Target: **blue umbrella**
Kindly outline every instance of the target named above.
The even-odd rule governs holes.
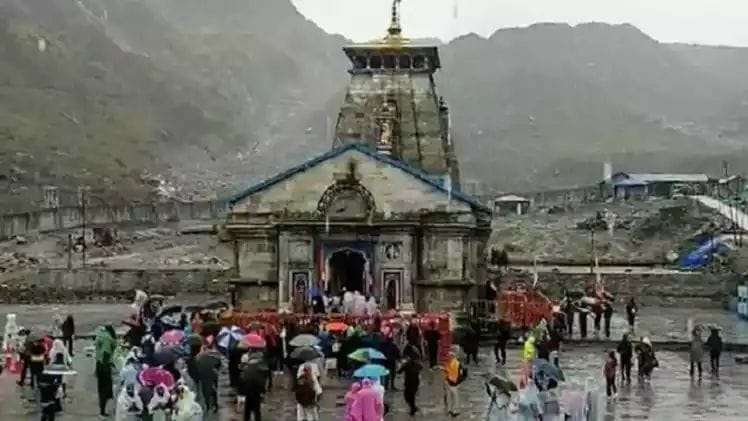
[[[386,356],[378,350],[371,348],[361,348],[348,355],[348,358],[356,361],[363,362],[368,362],[375,359],[386,360]]]
[[[234,344],[242,339],[246,334],[244,330],[236,326],[233,326],[230,328],[223,327],[216,337],[216,343],[219,348],[225,351],[229,350]]]
[[[566,380],[562,371],[562,370],[544,359],[535,359],[533,362],[533,371],[539,379],[553,380],[557,382]]]
[[[368,364],[363,366],[354,372],[354,378],[368,378],[375,379],[383,377],[388,375],[389,371],[384,367],[380,365],[376,364]]]

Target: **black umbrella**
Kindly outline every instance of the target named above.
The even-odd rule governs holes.
[[[170,306],[164,307],[159,313],[158,317],[160,318],[161,317],[178,313],[180,313],[183,311],[183,307],[180,305],[172,305]]]
[[[314,360],[323,356],[320,352],[315,349],[311,347],[299,347],[293,351],[290,355],[290,359],[306,362]]]
[[[518,390],[516,384],[510,380],[499,376],[494,376],[487,382],[498,389],[499,391],[509,393]]]
[[[168,348],[157,352],[153,354],[152,365],[159,366],[167,365],[171,364],[175,362],[183,356],[179,348],[173,347],[175,348]]]

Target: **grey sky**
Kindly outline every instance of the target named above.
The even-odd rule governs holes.
[[[748,46],[748,0],[402,0],[403,24],[406,35],[413,38],[436,37],[447,40],[472,31],[487,37],[498,28],[524,26],[539,22],[567,22],[571,24],[593,21],[613,23],[631,23],[659,41]],[[303,14],[328,32],[342,34],[356,41],[365,41],[380,37],[386,28],[391,0],[292,0]]]

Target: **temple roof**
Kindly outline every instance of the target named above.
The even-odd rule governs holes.
[[[451,197],[452,199],[465,203],[475,210],[489,213],[492,211],[476,199],[457,190],[450,191],[438,181],[421,171],[403,162],[378,152],[364,145],[354,143],[350,143],[334,149],[293,167],[232,196],[228,201],[232,206],[238,202],[256,193],[271,187],[297,174],[302,173],[328,160],[336,157],[350,150],[355,150],[364,154],[373,159],[398,169],[427,184],[436,190]]]

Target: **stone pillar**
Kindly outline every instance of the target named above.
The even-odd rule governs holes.
[[[59,190],[57,186],[43,186],[43,205],[45,209],[55,209],[59,208]]]
[[[289,263],[289,236],[285,233],[278,233],[278,251],[277,249],[278,258],[278,310],[292,310],[292,303],[289,297],[291,289],[289,288],[290,282],[289,277],[290,277],[288,261]]]

